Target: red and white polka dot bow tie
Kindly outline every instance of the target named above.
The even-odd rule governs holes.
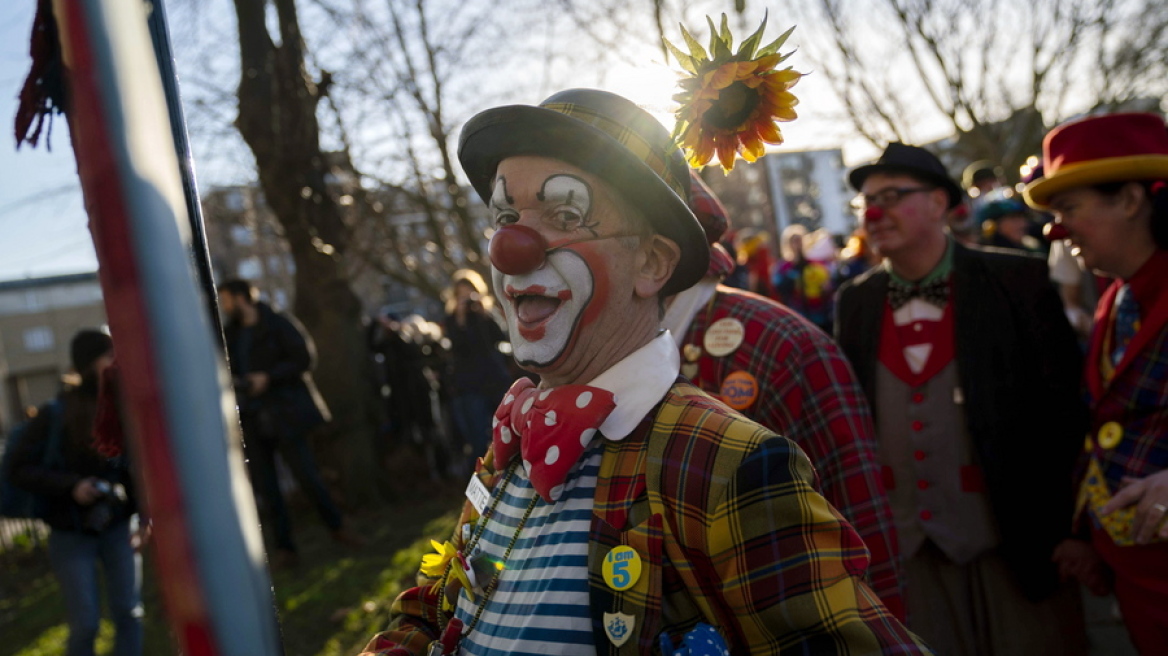
[[[606,390],[584,385],[569,385],[543,390],[538,389],[528,378],[521,378],[513,384],[495,413],[492,446],[497,467],[506,466],[519,452],[534,488],[548,502],[557,501],[562,494],[565,479],[595,435],[601,425],[616,406],[615,396]]]

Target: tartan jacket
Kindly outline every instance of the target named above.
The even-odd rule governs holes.
[[[804,453],[791,442],[737,415],[687,382],[678,381],[647,419],[652,425],[618,442],[606,441],[598,479],[589,548],[590,594],[597,654],[658,654],[658,637],[663,631],[677,638],[700,622],[711,624],[723,635],[732,654],[931,654],[883,605],[863,581],[868,554],[856,533],[814,489],[814,472]],[[362,655],[420,653],[437,634],[435,611],[424,604],[406,603],[388,631],[373,638]],[[629,545],[641,553],[644,571],[634,586],[622,593],[609,589],[602,578],[601,562],[609,550],[618,545]],[[634,635],[619,649],[612,645],[603,630],[603,615],[610,611],[635,616]]]
[[[1058,571],[1050,559],[1055,546],[1069,535],[1074,499],[1071,477],[1088,418],[1078,385],[1082,374],[1082,356],[1059,299],[1049,279],[1046,263],[1038,258],[992,249],[971,249],[955,243],[950,284],[958,376],[964,396],[966,424],[975,449],[975,457],[984,474],[989,499],[1001,538],[999,550],[1028,599],[1041,600],[1059,588]],[[879,349],[890,275],[883,267],[876,267],[842,286],[837,297],[836,337],[851,362],[870,402],[874,402]]]
[[[904,618],[898,567],[898,544],[889,503],[881,481],[875,432],[868,403],[845,356],[832,339],[794,311],[755,294],[719,285],[708,309],[698,309],[681,343],[701,345],[708,326],[730,316],[744,325],[744,342],[728,356],[714,357],[703,350],[692,382],[717,398],[723,381],[734,371],[747,371],[758,379],[757,400],[741,412],[750,419],[798,444],[808,455],[818,474],[823,496],[852,524],[870,551],[869,583],[883,603],[899,617]]]
[[[1099,363],[1104,354],[1104,336],[1112,322],[1110,312],[1122,282],[1117,280],[1103,295],[1097,307],[1095,325],[1089,348],[1085,380],[1091,411],[1091,426],[1088,437],[1096,437],[1105,423],[1118,422],[1124,429],[1123,439],[1114,449],[1103,449],[1095,438],[1088,441],[1085,456],[1094,457],[1100,464],[1110,492],[1115,493],[1123,476],[1142,478],[1168,468],[1168,291],[1161,287],[1154,304],[1145,312],[1142,324],[1109,382],[1104,382]],[[1085,457],[1080,468],[1080,478],[1085,465]]]

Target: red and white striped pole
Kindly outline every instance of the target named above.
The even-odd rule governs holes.
[[[166,610],[183,653],[192,656],[268,656],[282,653],[254,501],[244,471],[234,399],[205,298],[200,292],[191,255],[192,236],[163,92],[146,22],[147,3],[137,0],[53,0],[69,90],[69,121],[91,229],[100,265],[99,274],[119,364],[132,452],[141,474],[154,526],[154,548]]]

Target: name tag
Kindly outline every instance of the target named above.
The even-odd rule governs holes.
[[[472,474],[465,493],[467,498],[479,514],[482,515],[486,509],[488,505],[490,497],[490,493],[484,484],[476,475]]]

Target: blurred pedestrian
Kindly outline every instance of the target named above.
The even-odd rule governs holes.
[[[1071,534],[1064,515],[1074,504],[1067,484],[1085,425],[1085,410],[1079,398],[1080,353],[1042,259],[1000,252],[978,251],[956,244],[945,232],[945,213],[961,201],[962,192],[936,157],[922,148],[892,143],[876,163],[853,169],[848,180],[864,196],[864,227],[884,263],[843,286],[838,295],[836,336],[852,363],[872,405],[885,476],[904,559],[908,624],[941,654],[975,656],[986,654],[1084,654],[1086,641],[1078,587],[1062,584],[1051,555]]]
[[[1009,190],[1005,185],[1003,168],[988,160],[979,160],[968,165],[963,172],[962,179],[963,186],[969,198],[970,210],[969,216],[976,220],[977,214],[984,205],[995,200],[1006,198]]]
[[[805,241],[808,236],[807,230],[801,225],[796,224],[787,227],[782,234],[782,260],[775,269],[773,283],[777,300],[806,318],[822,330],[830,333],[831,324],[832,294],[830,284],[831,274],[825,266],[808,258],[805,252]]]
[[[392,439],[400,444],[420,445],[435,428],[436,420],[432,406],[432,393],[442,393],[438,388],[445,361],[440,344],[441,334],[434,336],[414,328],[416,324],[411,317],[404,320],[394,313],[388,313],[378,318],[372,346],[373,350],[382,356],[381,365],[388,394],[384,396],[389,423],[389,431]]]
[[[833,276],[832,287],[837,290],[844,283],[863,273],[879,263],[881,259],[871,250],[866,236],[862,228],[857,228],[849,238],[841,253]]]
[[[456,271],[446,294],[446,314],[443,331],[450,342],[449,374],[447,378],[452,415],[460,435],[470,447],[466,455],[471,462],[485,452],[490,442],[492,414],[512,381],[498,344],[509,341],[494,315],[494,302],[481,275],[471,269]]]
[[[67,656],[93,656],[101,613],[98,570],[102,572],[107,601],[115,628],[114,656],[141,656],[143,638],[141,588],[141,558],[136,549],[145,533],[138,533],[134,516],[137,511],[133,480],[125,456],[106,458],[93,447],[93,428],[98,405],[99,380],[113,362],[113,344],[107,333],[88,328],[77,333],[70,343],[71,361],[80,381],[59,394],[55,407],[42,409],[27,427],[28,433],[10,462],[12,482],[46,499],[46,511],[42,519],[50,526],[49,560],[64,597],[68,624]]]
[[[320,478],[309,441],[311,431],[329,420],[328,410],[311,377],[315,357],[314,345],[298,322],[273,310],[268,304],[259,301],[257,288],[246,280],[232,279],[217,285],[220,308],[226,318],[224,332],[244,437],[244,444],[253,483],[273,526],[276,550],[271,560],[272,567],[291,567],[298,563],[297,549],[293,538],[292,523],[280,486],[276,458],[278,453],[292,472],[336,541],[355,547],[363,541],[345,528],[342,516]]]
[[[1015,250],[1029,254],[1045,254],[1040,244],[1030,233],[1031,221],[1030,212],[1024,203],[1014,198],[995,200],[982,204],[977,214],[977,220],[983,227],[983,243],[988,246]]]
[[[772,271],[774,264],[769,244],[769,235],[766,231],[750,232],[745,230],[739,233],[736,251],[739,264],[745,269],[745,289],[754,293],[770,298],[774,298],[774,289],[772,285]]]
[[[1098,303],[1084,377],[1091,410],[1091,423],[1081,459],[1076,525],[1114,573],[1115,593],[1132,640],[1142,654],[1163,654],[1168,639],[1168,375],[1168,192],[1168,134],[1163,117],[1153,114],[1116,114],[1092,117],[1059,126],[1044,138],[1044,176],[1028,184],[1024,193],[1031,206],[1052,211],[1074,255],[1080,255],[1087,267],[1115,278]],[[1077,577],[1099,592],[1105,591],[1096,559],[1084,541],[1056,554],[1064,575]]]

